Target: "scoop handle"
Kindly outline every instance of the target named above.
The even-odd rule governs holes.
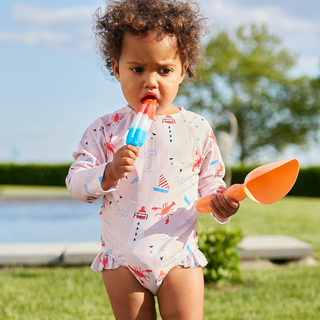
[[[202,213],[210,213],[212,210],[209,204],[209,202],[211,199],[211,194],[210,194],[203,196],[197,200],[195,206],[196,210]]]
[[[227,195],[234,200],[239,201],[244,200],[246,196],[244,189],[244,185],[242,184],[234,184],[226,190],[223,193],[224,196]],[[208,213],[212,212],[212,210],[209,204],[209,202],[211,199],[211,194],[209,194],[202,197],[197,200],[195,206],[196,210],[202,213]]]
[[[227,195],[234,200],[239,201],[241,201],[245,199],[246,198],[246,194],[244,188],[244,184],[235,184],[231,186],[226,190],[223,193],[224,196]]]

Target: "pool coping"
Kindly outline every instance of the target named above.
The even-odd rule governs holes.
[[[101,242],[78,242],[58,243],[28,243],[6,244],[0,244],[0,266],[4,267],[9,266],[43,266],[58,265],[62,266],[73,265],[90,265],[98,253],[101,252]],[[238,253],[243,261],[268,260],[289,261],[302,259],[312,256],[313,248],[311,244],[302,241],[294,238],[281,235],[263,235],[259,236],[246,236],[239,245]]]

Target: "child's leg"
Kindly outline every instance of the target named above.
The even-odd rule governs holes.
[[[103,270],[102,273],[104,282],[112,307],[116,320],[145,319],[151,320],[156,318],[155,302],[153,294],[143,287],[134,277],[130,271],[125,267],[120,266],[119,268],[111,270]]]
[[[203,307],[204,285],[203,275],[201,267],[195,268],[184,268],[179,266],[172,269],[165,278],[158,292],[159,309],[163,320],[202,320],[203,316]]]

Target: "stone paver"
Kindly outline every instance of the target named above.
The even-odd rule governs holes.
[[[249,236],[245,237],[239,245],[241,249],[238,251],[242,259],[259,259],[282,260],[293,260],[300,259],[304,257],[312,255],[313,250],[312,246],[308,243],[302,241],[295,238],[290,237],[281,235],[262,235],[258,236]]]
[[[22,244],[0,244],[0,265],[5,266],[23,265],[32,266],[48,265],[59,264],[61,263],[61,257],[62,253],[66,250],[66,245],[63,243],[26,243]]]
[[[68,265],[76,265],[91,264],[96,256],[101,250],[101,243],[99,242],[81,242],[77,243],[74,243],[68,244],[67,248],[63,255],[62,262],[63,264]]]

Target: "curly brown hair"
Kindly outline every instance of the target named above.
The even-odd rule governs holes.
[[[144,37],[151,31],[155,31],[158,36],[162,37],[168,34],[174,36],[177,40],[180,56],[182,63],[188,62],[187,73],[190,79],[195,77],[195,71],[194,67],[202,60],[202,48],[200,44],[203,35],[207,33],[206,19],[200,11],[198,3],[187,0],[118,0],[120,1],[107,0],[105,12],[100,8],[96,11],[93,30],[95,34],[99,51],[111,76],[114,76],[111,63],[112,58],[119,60],[124,36],[127,33]]]

